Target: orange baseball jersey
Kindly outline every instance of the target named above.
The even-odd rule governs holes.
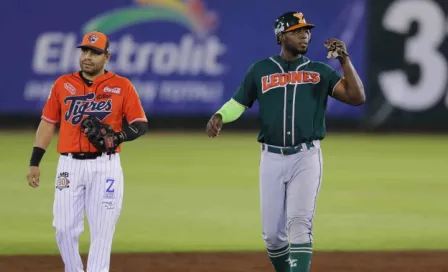
[[[59,136],[57,150],[59,153],[70,152],[99,152],[88,140],[81,130],[80,123],[89,115],[97,117],[104,123],[111,125],[115,132],[122,131],[122,118],[125,117],[129,124],[138,121],[148,122],[139,97],[132,83],[126,78],[109,71],[103,75],[96,78],[91,86],[88,86],[82,79],[78,72],[63,75],[56,80],[53,86],[47,101],[43,109],[42,119],[51,123],[60,123]],[[121,152],[121,146],[117,146],[116,152]]]

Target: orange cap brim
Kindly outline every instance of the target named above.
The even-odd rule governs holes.
[[[300,23],[302,24],[298,24],[294,25],[284,31],[286,32],[301,28],[305,28],[305,27],[309,28],[313,28],[316,26],[312,24]]]

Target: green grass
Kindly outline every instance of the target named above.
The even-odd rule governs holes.
[[[125,144],[122,157],[125,180],[125,194],[123,210],[117,226],[113,248],[114,252],[152,251],[263,250],[259,212],[258,179],[259,145],[255,142],[256,134],[233,134],[225,133],[219,138],[212,140],[201,134],[149,134],[138,140]],[[315,222],[315,250],[392,250],[415,249],[448,249],[448,207],[447,203],[448,179],[446,174],[448,142],[448,136],[381,136],[338,134],[330,133],[322,144],[324,156],[324,180],[318,201]],[[55,151],[56,137],[53,141],[41,165],[41,187],[33,189],[27,185],[26,176],[34,132],[0,132],[0,140],[3,144],[0,159],[2,176],[0,184],[0,254],[58,253],[51,224],[55,169],[58,156]],[[89,233],[87,223],[85,232],[81,235],[80,248],[82,252],[88,251]]]

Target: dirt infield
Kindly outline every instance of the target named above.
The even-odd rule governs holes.
[[[197,272],[274,272],[265,253],[257,253],[250,252],[246,253],[165,253],[143,254],[113,254],[110,272],[136,272],[145,271],[166,272],[170,271]],[[342,252],[328,253],[321,253],[317,252],[314,255],[311,272],[349,272],[353,271],[364,272],[448,272],[448,252],[406,252],[384,253],[346,253]],[[0,256],[0,272],[59,272],[64,271],[62,262],[59,256]]]

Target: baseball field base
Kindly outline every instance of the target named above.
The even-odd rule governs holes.
[[[197,253],[164,253],[116,254],[112,255],[110,272],[145,272],[149,271],[166,272],[170,271],[197,272],[274,272],[265,252],[215,253]],[[311,272],[384,272],[398,272],[402,271],[411,272],[448,272],[448,251],[413,251],[411,252],[319,252],[314,254]],[[63,271],[63,265],[59,256],[52,256],[48,255],[42,256],[32,255],[34,256],[0,256],[0,271],[17,272],[58,272]],[[83,255],[84,264],[87,259]]]

